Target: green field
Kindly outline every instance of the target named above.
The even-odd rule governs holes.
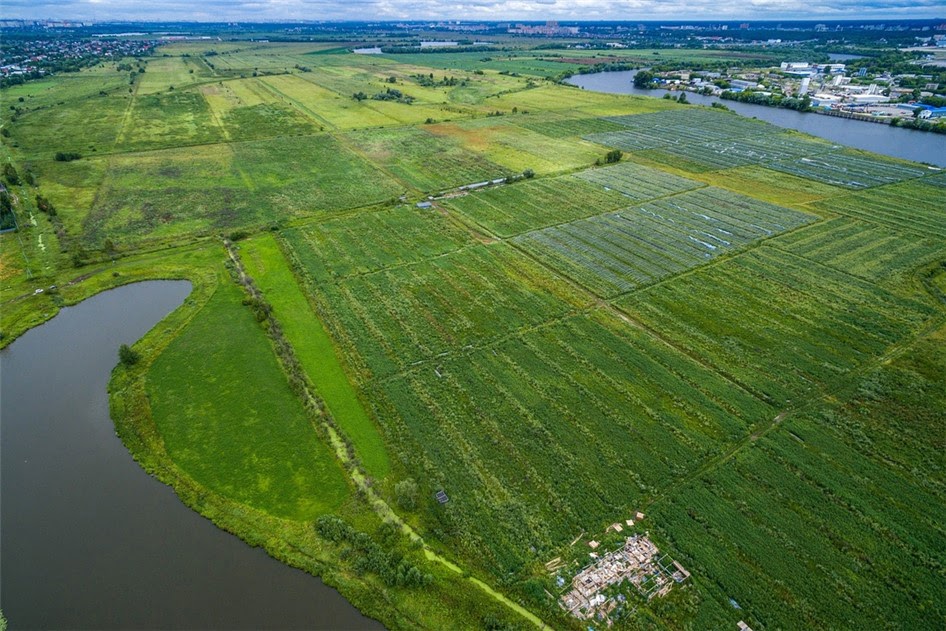
[[[713,188],[707,188],[655,202],[527,233],[516,237],[513,242],[549,266],[601,296],[610,298],[694,267],[760,239],[812,222],[813,217]]]
[[[931,168],[853,150],[726,112],[657,99],[596,93],[545,80],[606,54],[632,62],[717,59],[714,50],[500,50],[355,56],[352,41],[174,41],[122,72],[115,62],[2,90],[14,107],[4,122],[0,160],[14,164],[23,181],[6,181],[21,230],[0,236],[0,346],[97,290],[146,278],[190,278],[195,294],[140,344],[142,363],[115,372],[112,413],[134,457],[202,514],[282,560],[317,574],[390,629],[604,628],[605,622],[580,621],[559,608],[558,597],[589,558],[591,538],[615,545],[627,534],[644,533],[692,575],[665,598],[631,600],[619,629],[733,629],[741,619],[755,629],[946,627],[944,429],[946,425],[946,177]],[[639,512],[647,515],[618,535],[604,529]],[[414,99],[373,99],[392,87]],[[733,61],[767,53],[725,51]]]
[[[585,217],[622,207],[628,204],[628,198],[616,191],[609,191],[584,179],[573,176],[519,182],[508,186],[489,188],[451,199],[446,203],[465,217],[493,233],[504,237],[554,224]]]
[[[268,235],[259,238],[245,242],[241,248],[248,273],[252,275],[267,298],[274,305],[276,317],[283,327],[302,364],[330,412],[356,445],[356,451],[368,473],[381,480],[389,473],[390,463],[380,434],[366,413],[342,367],[337,351],[288,266],[274,238]]]
[[[155,421],[170,455],[178,465],[198,482],[214,491],[278,516],[304,521],[337,509],[350,493],[344,474],[328,447],[317,438],[300,402],[293,396],[267,341],[248,310],[240,304],[242,298],[236,285],[223,284],[184,332],[171,343],[154,364],[148,377],[148,390]]]

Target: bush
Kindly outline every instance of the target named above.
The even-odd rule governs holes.
[[[55,161],[66,162],[77,160],[81,158],[81,154],[74,152],[57,152],[55,155]]]
[[[51,217],[56,216],[57,212],[53,204],[46,198],[40,195],[36,195],[35,201],[38,210],[45,213]]]
[[[395,494],[398,505],[405,510],[412,510],[416,507],[418,490],[418,485],[411,477],[395,485]]]
[[[20,185],[20,178],[18,173],[16,169],[12,163],[8,162],[4,165],[3,172],[5,180],[11,185]]]
[[[121,364],[127,367],[136,364],[140,359],[140,355],[126,344],[121,344],[119,348],[119,357]]]

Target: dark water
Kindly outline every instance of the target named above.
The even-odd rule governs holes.
[[[745,116],[757,118],[784,128],[789,128],[823,138],[832,142],[889,156],[946,167],[946,135],[894,127],[887,125],[828,116],[812,113],[803,113],[790,110],[718,99],[686,91],[687,101],[707,106],[714,102],[721,102],[731,109]],[[609,93],[661,97],[665,94],[666,90],[644,90],[635,88],[631,82],[636,71],[622,71],[573,76],[567,82],[586,89]]]
[[[0,506],[0,606],[13,629],[380,629],[378,623],[365,618],[335,591],[314,578],[282,564],[221,530],[183,505],[169,488],[143,473],[116,436],[108,411],[107,385],[120,343],[134,343],[187,297],[192,286],[184,281],[141,282],[103,293],[64,310],[50,322],[28,332],[0,354],[0,464],[2,499]]]

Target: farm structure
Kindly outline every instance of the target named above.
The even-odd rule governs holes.
[[[580,571],[571,581],[571,589],[560,600],[560,606],[571,614],[581,619],[597,618],[604,620],[616,606],[615,599],[607,597],[603,592],[609,587],[628,580],[647,601],[656,596],[665,596],[675,584],[684,582],[691,574],[677,562],[669,559],[668,555],[660,556],[658,547],[645,535],[633,535],[626,538],[624,546],[605,555]]]

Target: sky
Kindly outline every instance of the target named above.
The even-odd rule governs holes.
[[[471,19],[477,20],[620,20],[853,19],[946,18],[946,0],[718,0],[462,0],[455,2],[436,0],[0,0],[0,17],[7,19],[35,19],[50,18],[103,21],[110,20],[247,21],[302,20],[424,20]]]

